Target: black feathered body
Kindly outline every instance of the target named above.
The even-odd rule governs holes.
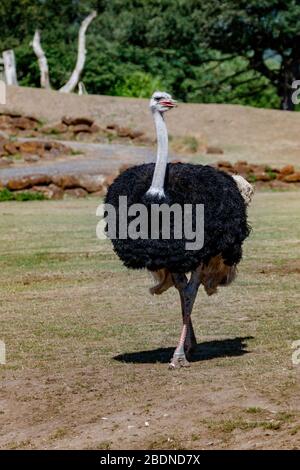
[[[185,238],[178,240],[173,237],[169,240],[159,239],[116,239],[112,240],[115,251],[126,267],[136,269],[146,268],[153,272],[164,268],[171,272],[178,273],[187,273],[197,268],[201,263],[208,264],[211,258],[220,255],[228,266],[236,265],[242,258],[242,244],[249,234],[249,227],[247,223],[246,205],[233,178],[225,173],[208,166],[177,163],[168,163],[164,186],[166,198],[159,203],[178,204],[182,207],[186,204],[204,204],[204,246],[199,250],[186,250],[186,242]],[[154,169],[154,164],[144,164],[130,168],[118,176],[109,188],[105,202],[115,206],[118,220],[118,213],[119,196],[127,196],[128,206],[138,203],[143,203],[150,209],[151,204],[159,202],[145,196],[151,185]]]

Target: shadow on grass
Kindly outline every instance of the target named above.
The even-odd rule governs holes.
[[[196,349],[190,361],[195,362],[213,359],[223,357],[241,356],[248,353],[246,341],[254,338],[251,335],[246,337],[238,337],[231,339],[225,339],[205,342],[198,344]],[[161,348],[153,350],[128,353],[115,356],[113,359],[121,362],[132,363],[168,363],[173,354],[175,348],[167,347],[169,348]]]

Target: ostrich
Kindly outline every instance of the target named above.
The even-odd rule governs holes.
[[[142,164],[128,169],[119,175],[108,189],[105,203],[113,206],[116,212],[117,222],[120,218],[119,197],[126,196],[128,207],[134,204],[142,204],[150,209],[152,204],[179,204],[181,208],[186,204],[200,204],[204,205],[204,243],[201,249],[187,250],[184,237],[177,239],[173,236],[170,240],[147,238],[132,239],[116,236],[112,241],[115,252],[126,267],[133,269],[149,269],[157,283],[149,290],[153,294],[160,294],[174,285],[180,296],[183,326],[179,341],[169,365],[170,368],[189,366],[189,359],[197,344],[191,318],[191,314],[199,287],[202,283],[208,296],[214,294],[219,286],[226,286],[234,280],[236,273],[236,268],[242,257],[242,244],[249,234],[250,229],[247,223],[247,207],[253,192],[251,185],[240,176],[233,177],[210,166],[178,163],[168,163],[168,135],[164,117],[165,112],[175,107],[176,103],[168,93],[156,91],[151,97],[150,107],[154,120],[157,136],[157,158],[155,164]],[[174,235],[174,220],[172,229]]]

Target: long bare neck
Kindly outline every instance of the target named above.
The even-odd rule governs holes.
[[[160,197],[164,197],[164,185],[166,170],[168,159],[168,134],[166,125],[163,117],[161,113],[155,110],[153,114],[156,129],[157,139],[157,156],[155,168],[152,181],[151,186],[146,194]]]

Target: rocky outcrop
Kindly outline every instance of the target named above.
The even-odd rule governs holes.
[[[287,183],[300,183],[300,172],[295,170],[294,165],[287,165],[282,168],[272,167],[265,165],[251,164],[246,161],[239,161],[233,164],[227,161],[219,160],[214,166],[221,170],[231,174],[239,174],[245,177],[249,182],[253,183],[257,182],[260,183],[270,183],[269,187],[287,187]],[[280,182],[283,184],[276,184]]]
[[[101,174],[69,174],[49,176],[44,174],[33,174],[35,175],[24,176],[20,178],[12,179],[6,182],[1,182],[1,175],[0,178],[0,190],[4,188],[14,192],[27,191],[36,193],[40,193],[47,199],[61,199],[65,197],[70,197],[81,198],[90,195],[101,197],[105,196],[108,187],[113,181],[117,174],[107,175],[105,176]]]
[[[22,161],[29,163],[35,163],[42,159],[47,160],[51,160],[63,156],[68,155],[73,151],[68,147],[60,142],[52,141],[41,141],[35,140],[21,141],[14,141],[7,139],[2,139],[0,142],[0,166],[3,167]]]
[[[104,127],[100,127],[93,119],[86,117],[66,117],[68,116],[62,118],[61,122],[51,125],[47,125],[40,128],[39,131],[44,134],[58,135],[67,140],[69,139],[107,142],[126,139],[132,141],[143,144],[150,143],[149,139],[141,131],[127,127],[121,127],[114,123],[110,123]]]

